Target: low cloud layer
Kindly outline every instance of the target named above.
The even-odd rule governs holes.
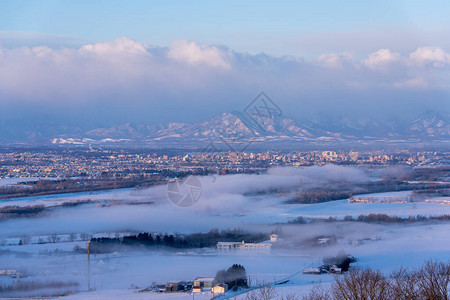
[[[84,231],[95,232],[137,230],[135,231],[184,232],[207,231],[213,228],[237,228],[243,226],[259,226],[263,224],[272,224],[276,222],[286,222],[297,216],[300,212],[286,213],[293,207],[299,207],[285,202],[301,189],[305,191],[313,190],[320,186],[350,182],[358,183],[371,180],[372,176],[367,170],[359,168],[330,165],[300,168],[284,167],[269,169],[267,173],[259,175],[241,174],[214,177],[210,176],[198,177],[201,183],[202,191],[201,197],[194,205],[187,207],[178,207],[168,199],[168,185],[162,185],[143,190],[121,190],[117,193],[107,193],[96,195],[75,196],[67,198],[62,198],[62,201],[90,199],[107,203],[112,199],[124,201],[153,201],[154,205],[115,205],[108,207],[98,207],[94,205],[88,205],[72,208],[61,208],[42,218],[20,219],[12,219],[3,223],[4,235],[14,235],[28,227],[31,235],[35,232],[45,232],[49,234],[56,230],[60,233],[80,232]],[[284,191],[283,196],[274,190]],[[382,175],[385,171],[377,171]],[[182,189],[181,193],[188,192]]]
[[[66,119],[74,118],[87,111],[86,119],[103,118],[111,123],[126,121],[144,121],[148,123],[173,120],[190,121],[208,117],[215,113],[242,109],[261,89],[267,92],[293,117],[307,113],[314,109],[352,109],[356,112],[360,109],[382,106],[398,111],[406,106],[410,109],[422,109],[442,104],[450,89],[449,78],[450,54],[440,47],[421,47],[410,53],[398,53],[384,48],[361,58],[354,57],[351,53],[329,53],[312,60],[289,56],[275,57],[264,54],[253,55],[234,51],[227,47],[201,44],[184,40],[175,41],[168,47],[145,45],[124,36],[115,40],[84,45],[79,48],[52,48],[45,46],[12,48],[0,47],[0,103],[4,117],[13,114],[19,119],[27,105],[47,111],[51,116],[64,115]]]

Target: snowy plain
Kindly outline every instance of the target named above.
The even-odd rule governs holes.
[[[341,219],[348,215],[354,216],[378,213],[404,217],[417,215],[432,216],[450,214],[450,206],[436,202],[400,203],[351,203],[346,199],[316,204],[287,204],[288,195],[261,195],[248,193],[261,187],[296,185],[300,180],[291,171],[283,173],[278,169],[263,175],[238,175],[200,178],[202,185],[202,198],[191,207],[182,208],[171,203],[167,196],[167,186],[158,186],[143,190],[123,189],[89,193],[77,193],[2,200],[0,206],[26,206],[42,204],[53,208],[47,215],[25,218],[14,218],[1,221],[0,242],[0,270],[13,269],[28,275],[22,280],[74,280],[79,283],[79,293],[66,297],[70,299],[101,299],[106,298],[129,299],[192,299],[192,294],[162,294],[138,293],[138,288],[145,288],[154,282],[162,284],[168,281],[192,280],[199,276],[213,277],[218,270],[230,267],[234,263],[243,264],[253,282],[269,282],[286,277],[307,267],[320,265],[323,257],[343,251],[357,257],[359,266],[369,266],[387,273],[401,266],[417,267],[429,258],[444,260],[450,260],[450,222],[398,224],[372,224],[348,222],[307,224],[285,224],[300,216],[307,219],[327,219],[331,217]],[[289,247],[271,250],[270,255],[244,255],[238,252],[223,254],[217,253],[215,249],[163,250],[138,249],[131,251],[91,255],[91,286],[96,290],[87,292],[87,254],[74,252],[74,247],[85,248],[87,241],[80,239],[80,234],[90,234],[96,236],[113,236],[139,232],[180,233],[207,232],[213,228],[224,229],[240,228],[253,232],[269,232],[281,225]],[[276,290],[282,295],[293,292],[299,295],[307,293],[313,284],[320,282],[327,284],[333,280],[329,275],[300,275]],[[337,243],[326,247],[315,247],[306,243],[311,239],[329,235],[339,236]],[[322,180],[334,181],[339,175],[322,174],[316,170],[303,179],[304,184]],[[371,194],[371,198],[405,197],[412,191]],[[89,199],[90,203],[74,207],[57,207],[60,203]],[[352,181],[364,176],[357,170],[339,170]],[[5,276],[0,276],[0,283],[6,284],[16,280]],[[111,204],[128,201],[135,203],[141,201],[147,203],[142,205]],[[31,239],[27,245],[18,245],[25,234]],[[211,294],[195,295],[196,299],[211,299]],[[52,235],[57,235],[58,241],[50,241]],[[356,240],[364,241],[355,245],[350,242]],[[369,195],[355,195],[362,198]],[[77,237],[72,241],[71,234]]]

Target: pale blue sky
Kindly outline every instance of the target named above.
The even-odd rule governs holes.
[[[352,52],[356,54],[366,54],[381,48],[387,48],[400,51],[410,51],[420,46],[429,45],[447,47],[449,43],[445,37],[448,36],[450,25],[450,1],[441,0],[421,1],[392,1],[385,0],[373,1],[176,1],[49,1],[1,0],[0,5],[0,38],[5,45],[46,43],[53,45],[76,45],[89,42],[110,40],[120,36],[126,36],[143,43],[167,47],[173,40],[186,39],[204,43],[228,46],[235,50],[253,53],[264,52],[275,55],[314,55],[326,52]]]

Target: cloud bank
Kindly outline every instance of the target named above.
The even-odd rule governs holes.
[[[354,57],[351,53],[326,53],[313,60],[305,60],[300,57],[286,56],[278,57],[262,54],[239,53],[227,47],[206,45],[184,40],[174,41],[168,48],[143,44],[126,37],[122,37],[115,40],[84,45],[78,48],[53,48],[46,46],[9,48],[0,46],[0,103],[3,113],[2,117],[9,115],[22,116],[24,107],[35,106],[37,110],[45,108],[50,116],[64,115],[66,120],[84,114],[86,121],[103,119],[113,123],[125,121],[193,121],[210,116],[215,113],[241,109],[261,90],[266,91],[294,117],[313,108],[323,108],[327,109],[382,106],[391,105],[391,109],[432,106],[446,98],[450,89],[450,54],[440,47],[421,47],[410,53],[398,53],[384,48],[361,58]]]

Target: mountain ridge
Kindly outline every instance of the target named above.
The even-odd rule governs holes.
[[[326,142],[336,142],[377,141],[382,140],[391,141],[396,140],[413,141],[448,141],[450,137],[450,127],[447,114],[436,112],[426,112],[407,122],[382,122],[378,120],[366,118],[350,118],[330,119],[323,122],[299,121],[287,118],[277,117],[267,118],[258,123],[246,114],[241,112],[219,113],[208,120],[195,123],[188,123],[170,122],[163,124],[146,125],[132,122],[106,128],[97,128],[75,134],[70,133],[57,135],[50,138],[51,144],[70,144],[79,145],[88,144],[129,143],[158,144],[162,145],[175,143],[202,144],[215,141],[243,143],[247,141],[263,143],[281,141],[298,141],[315,143]]]

